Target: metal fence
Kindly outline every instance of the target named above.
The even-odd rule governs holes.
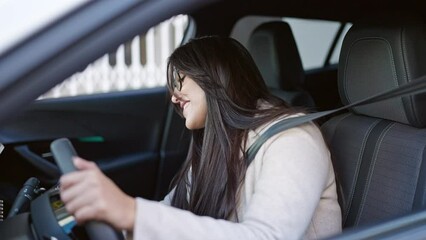
[[[41,96],[40,99],[47,98],[54,98],[68,96],[73,96],[86,94],[101,93],[153,87],[158,86],[164,86],[166,82],[166,60],[173,50],[180,44],[183,37],[184,31],[188,23],[188,18],[184,15],[178,15],[148,30],[145,34],[137,36],[129,42],[119,46],[115,52],[107,54],[91,64],[82,72],[75,74],[57,86],[47,93]]]

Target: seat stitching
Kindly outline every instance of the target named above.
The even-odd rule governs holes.
[[[405,83],[407,83],[412,79],[412,75],[410,72],[410,68],[408,68],[408,62],[407,51],[406,47],[407,47],[406,39],[404,33],[404,31],[408,31],[404,28],[402,28],[401,31],[401,53],[403,61],[402,62],[404,66],[404,70],[403,72],[405,80]],[[414,121],[416,121],[416,123],[420,123],[418,113],[415,111],[414,106],[414,101],[413,96],[407,96],[408,99],[410,103],[408,107],[411,108],[411,114],[414,118]],[[407,118],[408,118],[407,109],[403,108]],[[402,102],[402,96],[400,99],[401,99]]]
[[[367,179],[365,180],[366,182],[362,196],[360,207],[356,216],[355,225],[358,225],[360,220],[361,214],[365,205],[366,197],[368,195],[369,185],[370,185],[372,176],[374,171],[375,165],[380,147],[385,136],[388,132],[395,124],[396,123],[391,123],[385,128],[379,138],[381,140],[379,140],[377,145],[375,148],[373,158],[371,162],[370,163],[368,175]]]
[[[376,121],[371,124],[366,133],[364,136],[361,147],[361,151],[360,151],[358,156],[357,163],[354,176],[353,177],[352,181],[356,186],[356,182],[358,179],[359,171],[363,154],[364,152],[366,143],[369,136],[372,130],[382,119],[377,119]],[[348,205],[345,210],[344,222],[346,222],[347,218],[349,214],[349,211],[352,205],[355,189],[355,185],[352,189],[351,187],[350,198],[350,202],[349,200]]]
[[[346,119],[349,116],[353,114],[349,112],[344,114],[343,114],[336,117],[336,118],[340,118],[334,121],[337,121],[333,124],[336,126],[338,126],[342,120]],[[326,122],[320,127],[323,128],[328,128],[328,127],[331,123],[332,121],[331,120]],[[334,137],[334,133],[335,131],[334,129],[332,137],[333,135]]]
[[[345,94],[348,101],[348,102],[352,102],[347,91],[347,86],[346,75],[350,53],[355,45],[362,41],[369,40],[381,40],[387,43],[386,45],[389,52],[390,53],[393,77],[394,82],[398,87],[398,83],[396,78],[396,72],[394,60],[392,53],[392,49],[390,47],[389,49],[390,43],[388,40],[380,37],[364,37],[358,39],[353,42],[349,48],[346,59],[345,64],[345,68],[343,74],[344,74],[343,79],[344,83],[343,86],[344,94]]]

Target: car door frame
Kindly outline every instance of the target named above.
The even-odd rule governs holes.
[[[181,1],[166,0],[136,1],[124,0],[122,1],[93,1],[85,4],[55,23],[48,26],[7,51],[0,56],[0,71],[2,75],[0,82],[0,123],[16,115],[17,109],[21,109],[39,96],[76,72],[82,70],[89,64],[106,53],[111,51],[124,42],[141,33],[146,31],[151,27],[177,14],[187,13],[217,0],[211,0],[199,1],[195,0]]]

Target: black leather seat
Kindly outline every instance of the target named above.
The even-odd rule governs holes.
[[[248,48],[269,88],[273,94],[281,98],[292,106],[302,106],[310,108],[315,106],[313,99],[307,92],[302,89],[305,77],[304,71],[298,50],[290,26],[285,22],[277,21],[260,24],[253,32],[250,37],[248,44]]]
[[[341,187],[340,201],[343,213],[343,227],[362,225],[379,221],[411,212],[426,207],[426,93],[414,96],[402,97],[353,109],[348,113],[337,116],[331,119],[322,126],[325,138],[329,144],[338,181]],[[416,78],[426,74],[426,29],[424,23],[411,21],[403,23],[355,24],[345,36],[340,57],[338,78],[339,84],[339,92],[343,103],[347,104],[411,81]]]

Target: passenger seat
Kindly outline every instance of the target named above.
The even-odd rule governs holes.
[[[344,227],[358,226],[373,223],[425,208],[426,202],[426,93],[413,96],[396,98],[352,109],[347,113],[332,118],[322,126],[324,136],[329,145],[338,182],[341,187],[340,201],[342,209]],[[398,86],[426,74],[426,28],[422,21],[409,21],[404,23],[354,24],[344,39],[339,63],[338,82],[340,97],[345,105]]]
[[[312,97],[302,88],[304,83],[305,78],[304,71],[301,60],[290,26],[286,22],[280,21],[274,21],[261,24],[254,30],[249,39],[248,45],[248,49],[257,65],[267,85],[273,94],[281,98],[292,106],[301,106],[313,108],[315,104]]]

